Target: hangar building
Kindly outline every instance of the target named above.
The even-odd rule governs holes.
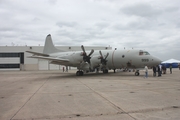
[[[31,54],[24,51],[31,51],[38,52],[42,53],[44,47],[42,46],[0,46],[0,70],[58,70],[62,69],[63,66],[59,65],[49,64],[49,61],[46,60],[29,58],[27,57],[32,55]],[[82,51],[80,46],[56,46],[56,48],[66,51]],[[92,46],[85,46],[85,49],[88,50],[94,49],[95,50],[105,50],[112,49],[112,47],[93,46]]]

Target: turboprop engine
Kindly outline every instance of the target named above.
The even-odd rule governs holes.
[[[101,57],[97,55],[98,56],[93,56],[91,59],[91,66],[90,66],[92,70],[95,68],[99,67],[101,63],[101,60],[99,58]]]
[[[104,68],[105,69],[106,68],[107,58],[109,54],[108,52],[105,56],[103,56],[101,51],[99,51],[99,54],[101,55],[94,56],[91,58],[91,62],[90,67],[92,71],[94,68],[100,68],[100,69]]]

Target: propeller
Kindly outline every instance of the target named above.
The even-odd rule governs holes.
[[[108,60],[106,60],[109,54],[108,52],[104,58],[101,51],[99,51],[99,52],[101,56],[100,55],[101,63],[102,65],[106,65],[106,64]]]
[[[83,55],[83,60],[84,62],[88,62],[90,65],[90,61],[91,57],[90,57],[94,52],[93,48],[89,54],[88,56],[87,54],[83,45],[82,44],[81,48],[83,52],[82,57]]]

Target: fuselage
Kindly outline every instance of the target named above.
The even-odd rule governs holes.
[[[146,51],[140,50],[135,50],[131,49],[133,50],[101,50],[102,54],[102,55],[106,55],[108,52],[109,54],[107,58],[107,62],[106,67],[109,69],[129,68],[136,68],[136,69],[140,68],[144,68],[144,66],[152,67],[153,66],[160,64],[161,60],[151,55]],[[50,54],[51,57],[66,59],[70,60],[68,61],[70,62],[54,62],[52,61],[53,64],[60,64],[62,65],[75,67],[79,67],[82,62],[83,62],[82,51],[73,51],[69,52],[62,52]],[[93,67],[97,67],[100,63],[100,59],[99,58],[100,56],[99,51],[93,51],[95,52],[91,55],[91,59],[90,60]],[[90,53],[90,51],[87,51],[87,53]]]
[[[102,73],[108,73],[108,70],[113,69],[115,73],[115,69],[126,68],[131,68],[136,69],[135,75],[139,75],[139,69],[145,68],[145,66],[152,67],[157,65],[161,63],[161,60],[151,55],[146,51],[140,50],[133,50],[135,49],[129,50],[98,50],[94,51],[93,49],[90,51],[85,51],[85,49],[83,45],[81,47],[82,51],[73,51],[65,52],[55,47],[52,41],[51,35],[49,33],[46,38],[43,53],[41,53],[30,51],[25,51],[32,54],[31,58],[42,59],[48,60],[50,63],[55,64],[67,66],[77,67],[78,71],[76,73],[77,76],[81,76],[86,72],[92,72],[96,70],[97,72],[100,70],[104,72]]]

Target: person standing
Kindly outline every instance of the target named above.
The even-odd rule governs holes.
[[[68,66],[66,66],[66,72],[68,72]]]
[[[156,74],[156,68],[157,67],[153,66],[153,75],[155,78]]]
[[[159,75],[161,76],[162,74],[162,65],[160,63],[159,67],[160,71]]]
[[[159,78],[161,76],[160,72],[161,73],[159,65],[157,65],[157,68],[158,76]]]
[[[148,67],[146,65],[144,69],[145,69],[145,78],[148,78]]]
[[[64,73],[65,69],[63,66],[63,71]]]
[[[164,65],[162,66],[163,74],[166,74],[166,66]]]
[[[170,69],[170,74],[172,74],[172,65],[171,63],[169,67]]]

